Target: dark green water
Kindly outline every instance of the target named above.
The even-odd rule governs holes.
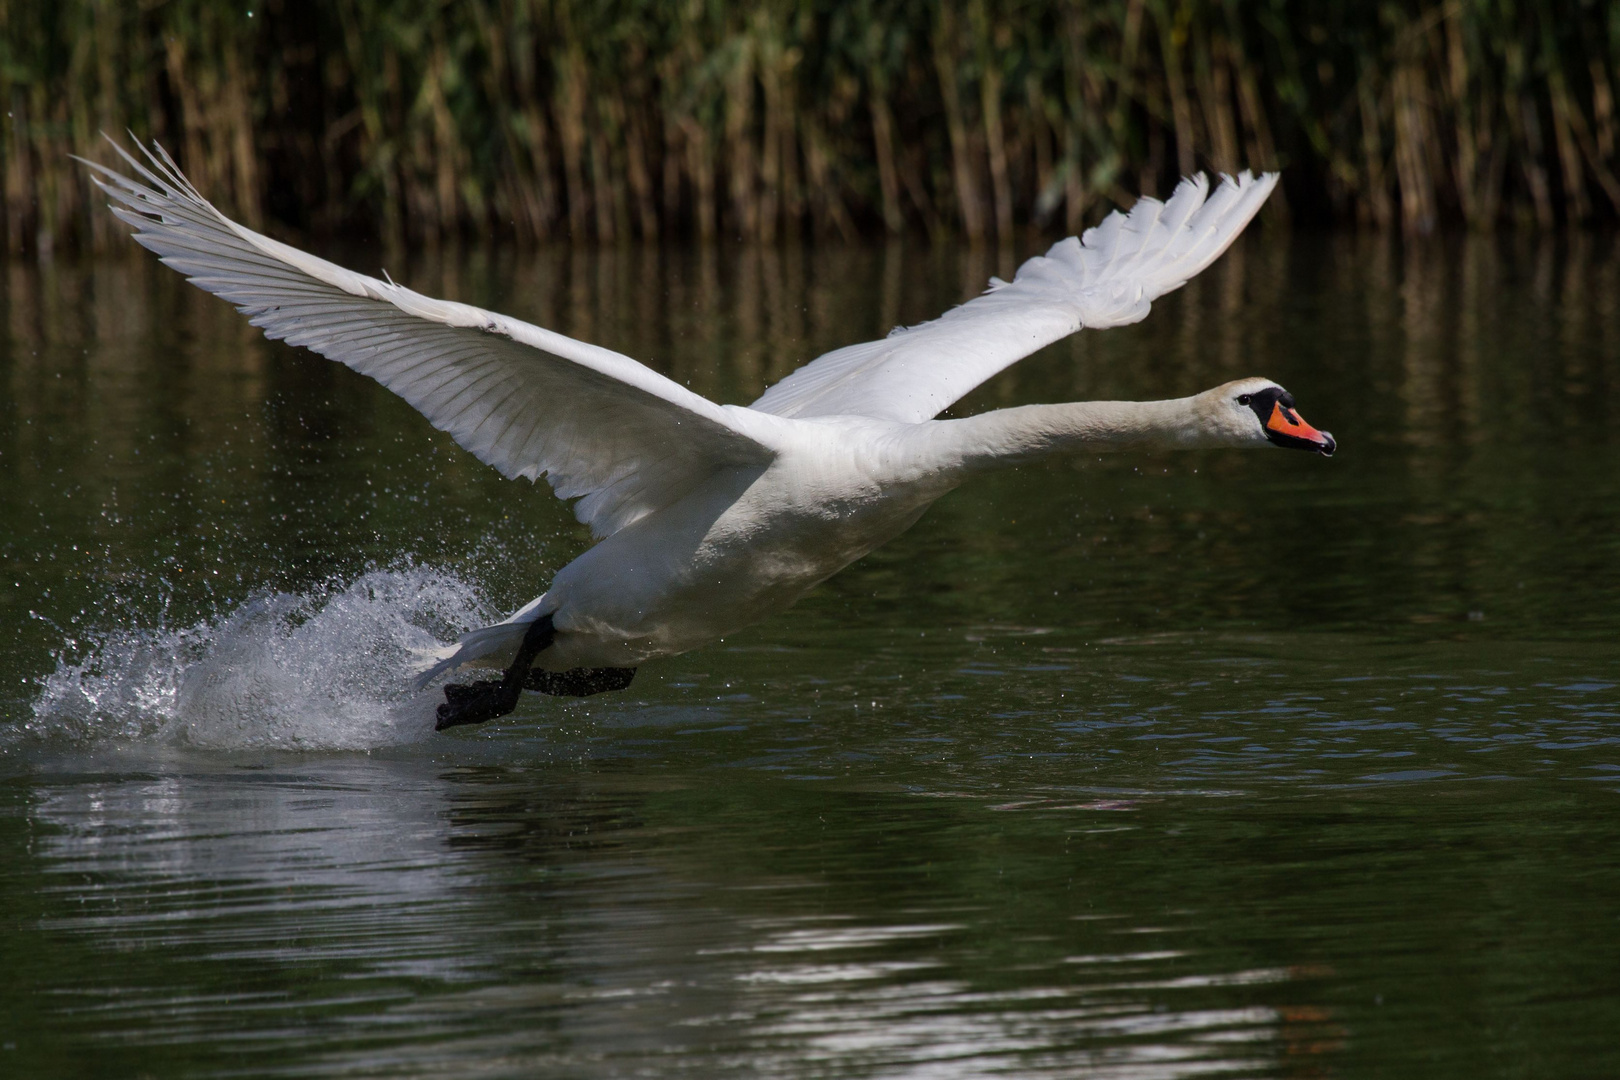
[[[1620,1072],[1620,260],[1610,240],[1460,241],[1405,252],[1368,241],[1253,237],[1137,327],[1080,336],[1031,359],[961,404],[962,411],[1040,400],[1183,395],[1241,374],[1277,377],[1343,448],[1333,461],[1276,452],[1094,458],[1005,473],[952,494],[910,532],[772,621],[710,649],[644,667],[630,692],[572,703],[532,697],[507,721],[439,737],[398,676],[410,646],[527,601],[587,540],[561,503],[480,466],[377,386],[325,361],[262,341],[233,311],[144,259],[4,268],[0,338],[0,1076],[1087,1076],[1592,1077]],[[933,316],[1006,267],[993,255],[901,250],[456,256],[389,266],[398,278],[629,352],[720,400],[741,401],[818,351]]]

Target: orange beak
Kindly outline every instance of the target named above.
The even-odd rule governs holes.
[[[1319,431],[1304,421],[1295,410],[1285,407],[1279,402],[1274,403],[1273,410],[1265,425],[1268,432],[1290,441],[1286,444],[1314,450],[1329,457],[1337,447],[1330,433]]]

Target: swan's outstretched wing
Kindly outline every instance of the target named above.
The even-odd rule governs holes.
[[[1127,216],[1116,211],[1080,239],[1070,237],[1022,265],[1010,284],[993,278],[988,292],[929,323],[897,330],[883,340],[849,346],[824,355],[770,388],[751,408],[787,417],[852,414],[909,422],[928,420],[993,375],[1035,351],[1085,327],[1106,328],[1141,321],[1153,300],[1175,289],[1210,265],[1251,220],[1276,184],[1276,173],[1253,177],[1248,172],[1224,179],[1212,196],[1203,175],[1182,181],[1168,202],[1143,197]]]
[[[439,300],[335,266],[229,221],[196,191],[161,148],[145,152],[150,169],[113,144],[125,161],[146,183],[88,161],[98,184],[117,202],[112,211],[135,229],[135,238],[198,286],[233,303],[270,337],[304,346],[378,380],[423,413],[431,423],[508,477],[547,478],[560,498],[583,496],[574,511],[601,538],[680,497],[721,467],[766,464],[775,454],[734,428],[725,409],[620,354],[467,305]]]

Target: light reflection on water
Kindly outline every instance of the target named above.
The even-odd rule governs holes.
[[[410,649],[528,599],[586,540],[563,506],[494,476],[365,379],[258,338],[234,313],[144,260],[6,267],[0,359],[0,896],[0,1074],[928,1076],[1495,1075],[1519,1064],[1548,1076],[1615,1073],[1616,983],[1620,765],[1620,448],[1620,263],[1611,240],[1457,241],[1432,247],[1275,236],[1247,243],[1135,328],[1077,336],[984,387],[962,410],[1061,398],[1172,396],[1246,373],[1276,376],[1344,447],[1331,463],[1284,454],[1145,456],[1058,463],[986,479],[946,498],[911,531],[774,620],[715,647],[644,668],[628,693],[577,702],[528,700],[511,721],[442,738],[396,675]],[[865,250],[464,253],[399,267],[394,276],[624,350],[719,400],[744,401],[809,355],[936,314],[1000,268],[984,252]]]
[[[1331,1045],[1334,1029],[1323,1010],[1299,1004],[1289,984],[1321,973],[1284,967],[1223,968],[1184,944],[1185,927],[1138,925],[1131,914],[1090,911],[1052,934],[1091,949],[1013,968],[1014,985],[990,988],[964,970],[983,946],[984,910],[957,904],[955,921],[923,921],[939,911],[843,909],[816,876],[748,874],[717,891],[647,841],[636,798],[583,787],[530,818],[512,811],[533,787],[496,771],[473,777],[473,792],[419,760],[368,764],[338,762],[275,770],[196,771],[121,778],[46,779],[29,814],[40,862],[37,933],[81,964],[105,955],[128,957],[125,978],[57,989],[52,1020],[96,1049],[209,1045],[217,1062],[278,1051],[296,1028],[300,1052],[283,1066],[259,1060],[259,1074],[476,1075],[554,1068],[570,1075],[621,1075],[649,1068],[760,1075],[976,1076],[989,1074],[1181,1077],[1234,1069],[1265,1070],[1311,1038]],[[321,971],[319,991],[298,973]]]

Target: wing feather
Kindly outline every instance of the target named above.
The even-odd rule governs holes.
[[[853,414],[907,422],[928,420],[993,375],[1035,351],[1085,327],[1104,328],[1135,322],[1146,316],[1152,301],[1184,284],[1218,258],[1253,217],[1276,184],[1276,174],[1244,174],[1224,178],[1212,194],[1203,175],[1184,180],[1166,202],[1143,197],[1128,214],[1114,212],[1078,239],[1070,237],[1021,265],[1012,283],[993,279],[986,293],[928,323],[895,331],[883,340],[852,345],[826,354],[780,381],[750,406],[754,409],[787,417]]]
[[[113,143],[134,177],[89,161],[96,183],[113,199],[112,212],[134,230],[135,239],[198,286],[233,303],[268,337],[303,346],[370,376],[398,394],[470,452],[509,477],[546,478],[560,498],[583,497],[574,511],[601,538],[672,502],[724,467],[764,467],[775,453],[735,427],[727,410],[620,354],[472,306],[428,297],[395,284],[351,272],[240,226],[222,215],[198,193],[161,148],[143,149],[144,163]]]

